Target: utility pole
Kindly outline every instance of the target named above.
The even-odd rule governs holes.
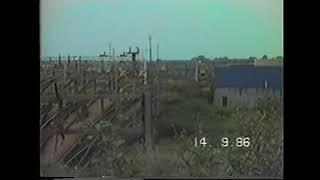
[[[147,63],[144,57],[143,56],[144,68],[144,82],[145,86],[147,83],[147,64],[145,63]],[[142,52],[143,52],[143,51],[142,50]]]
[[[133,78],[137,72],[137,70],[136,57],[139,53],[139,49],[140,48],[136,47],[136,51],[135,52],[131,51],[131,45],[129,48],[129,52],[126,53],[131,55],[132,68],[132,72]]]
[[[152,36],[150,35],[148,36],[149,42],[149,60],[152,61],[152,43],[151,45]]]
[[[58,54],[58,61],[60,65],[61,63],[61,56],[62,55]]]
[[[195,63],[196,63],[195,70],[195,81],[198,82],[198,61],[196,58]]]
[[[111,43],[109,43],[109,56],[111,60]]]
[[[157,44],[157,60],[159,60],[159,44]]]
[[[141,58],[144,62],[145,58],[144,55],[144,51],[142,49],[141,54]]]

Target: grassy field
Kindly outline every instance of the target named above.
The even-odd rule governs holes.
[[[173,140],[174,133],[172,125],[179,131],[185,129],[188,135],[196,133],[200,121],[204,132],[205,131],[212,137],[217,137],[213,141],[221,137],[226,134],[230,134],[237,129],[236,124],[230,115],[231,110],[227,109],[222,109],[218,107],[214,107],[213,105],[208,103],[209,85],[204,83],[194,84],[189,81],[177,80],[176,81],[170,80],[162,83],[162,91],[164,92],[161,97],[161,116],[160,121],[156,122],[156,127],[160,136],[160,143],[166,145],[168,141]]]

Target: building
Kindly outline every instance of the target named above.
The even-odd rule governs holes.
[[[256,60],[254,59],[225,59],[223,60],[214,60],[213,63],[215,67],[234,66],[232,65],[253,65]]]
[[[280,66],[259,66],[247,65],[245,66],[237,66],[217,67],[214,69],[213,76],[214,79],[213,84],[213,103],[218,106],[228,107],[237,105],[243,107],[255,107],[259,99],[267,98],[268,97],[273,98],[278,97],[282,97],[283,93],[283,68]]]
[[[283,59],[269,59],[265,60],[261,59],[255,59],[254,61],[254,65],[257,66],[283,66]]]

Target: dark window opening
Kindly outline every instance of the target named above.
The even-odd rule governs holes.
[[[228,97],[224,96],[222,98],[222,106],[225,107],[227,106],[227,98]]]

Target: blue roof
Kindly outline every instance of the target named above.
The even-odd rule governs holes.
[[[215,77],[215,84],[217,88],[264,88],[265,82],[266,80],[269,88],[281,89],[283,82],[283,67],[259,66],[261,67],[246,65],[248,66],[234,66],[220,67],[216,67],[214,71]]]

